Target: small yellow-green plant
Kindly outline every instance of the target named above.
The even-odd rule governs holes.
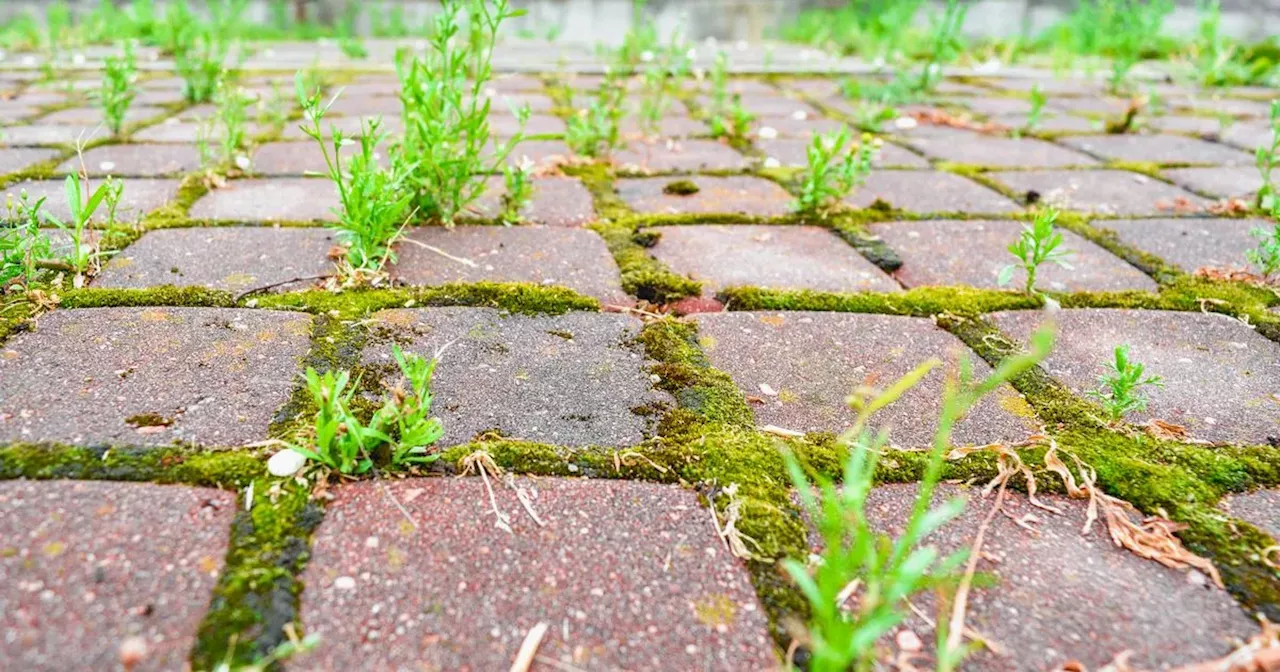
[[[932,47],[921,69],[915,87],[918,92],[930,92],[942,75],[942,68],[953,60],[963,47],[961,33],[967,15],[968,3],[958,0],[947,0],[945,8],[940,18],[936,19],[933,26]]]
[[[380,119],[364,120],[358,142],[359,150],[344,164],[341,154],[342,148],[351,142],[339,129],[331,128],[331,143],[327,143],[322,127],[323,117],[336,98],[322,105],[319,91],[306,89],[305,77],[298,75],[295,81],[298,97],[304,113],[304,122],[299,129],[319,143],[327,168],[327,175],[337,188],[341,208],[337,211],[338,221],[334,225],[341,243],[346,247],[346,264],[355,271],[377,274],[388,261],[394,261],[393,245],[400,238],[409,217],[409,207],[413,196],[408,183],[410,166],[394,161],[386,169],[379,164],[377,148],[386,138]]]
[[[215,106],[214,114],[203,121],[197,141],[205,168],[210,170],[215,162],[221,162],[223,168],[242,167],[248,164],[244,152],[248,144],[247,131],[248,109],[252,102],[252,97],[240,87],[226,82],[220,82],[213,98]],[[217,154],[210,146],[212,142],[217,142]]]
[[[807,475],[794,455],[787,450],[784,455],[794,489],[821,536],[823,549],[812,570],[797,559],[784,560],[784,567],[812,609],[806,633],[810,672],[843,672],[874,669],[878,641],[896,629],[908,615],[912,596],[956,580],[967,553],[960,551],[944,557],[925,539],[963,511],[963,502],[957,499],[933,508],[933,500],[946,455],[951,449],[952,428],[980,399],[1044,359],[1052,347],[1052,332],[1043,328],[1030,337],[1028,352],[1007,358],[985,379],[975,381],[969,360],[961,358],[958,378],[946,385],[933,442],[913,506],[900,535],[892,539],[871,524],[867,500],[874,486],[875,471],[889,439],[886,433],[876,433],[867,426],[874,413],[899,399],[938,364],[936,360],[923,364],[875,397],[854,395],[850,404],[858,414],[854,426],[840,437],[837,444],[841,452],[842,478],[837,482],[821,474]],[[936,670],[956,670],[969,650],[949,633],[949,617],[937,618]]]
[[[618,146],[620,141],[619,125],[623,114],[622,100],[625,95],[625,85],[617,76],[613,70],[602,83],[589,107],[579,111],[566,121],[566,142],[575,153],[593,157],[605,155]]]
[[[119,136],[123,128],[125,118],[129,108],[136,96],[134,81],[136,77],[136,65],[132,43],[126,40],[121,56],[108,56],[104,63],[103,81],[99,96],[106,124],[113,135]]]
[[[1010,283],[1016,270],[1021,268],[1026,274],[1024,291],[1029,294],[1037,294],[1036,284],[1038,268],[1045,263],[1051,262],[1068,269],[1072,266],[1067,262],[1070,252],[1062,248],[1063,235],[1055,229],[1058,212],[1055,208],[1047,207],[1038,212],[1033,222],[1024,226],[1016,240],[1008,246],[1008,251],[1016,258],[1016,262],[1001,269],[997,282],[1002,286]]]
[[[1269,142],[1258,147],[1256,151],[1256,164],[1260,174],[1262,185],[1257,194],[1257,206],[1265,211],[1270,212],[1280,206],[1275,185],[1273,181],[1272,174],[1276,166],[1280,164],[1280,100],[1271,101],[1269,121],[1270,119],[1271,138]]]
[[[722,50],[718,52],[709,76],[711,87],[710,102],[707,117],[714,137],[745,137],[751,123],[755,117],[742,104],[740,94],[730,94],[728,86],[728,58],[726,53]]]
[[[1255,227],[1249,233],[1258,240],[1257,246],[1246,251],[1246,257],[1249,262],[1255,265],[1266,280],[1271,280],[1280,269],[1280,224],[1276,224],[1268,228]]]
[[[533,200],[534,188],[532,177],[534,162],[525,155],[514,165],[505,165],[503,171],[505,189],[501,199],[502,203],[501,221],[507,225],[519,223],[523,218],[520,212]]]
[[[1047,97],[1043,91],[1039,83],[1034,83],[1030,92],[1030,107],[1024,127],[1027,130],[1033,130],[1038,126],[1041,120],[1045,106],[1047,102]]]
[[[205,103],[211,101],[226,76],[225,63],[229,53],[229,45],[220,39],[209,30],[199,29],[193,33],[184,31],[183,35],[190,35],[189,41],[184,41],[175,55],[175,68],[178,74],[183,80],[183,96],[190,103]]]
[[[0,288],[6,288],[14,284],[30,285],[40,271],[43,262],[52,256],[51,241],[41,231],[41,208],[46,198],[42,197],[32,203],[24,188],[16,199],[11,193],[6,198],[6,210],[5,225],[0,227]]]
[[[352,401],[357,393],[358,381],[353,385],[349,371],[327,371],[322,374],[309,367],[305,374],[307,388],[317,408],[311,435],[305,443],[292,443],[289,448],[311,460],[343,474],[364,474],[378,464],[395,468],[434,462],[439,456],[428,449],[444,434],[440,420],[429,416],[432,402],[431,383],[437,360],[402,351],[398,345],[393,347],[393,355],[402,375],[409,382],[409,388],[398,387],[391,389],[367,423],[361,420],[352,408]]]
[[[1145,411],[1148,399],[1144,388],[1164,386],[1161,376],[1145,375],[1145,366],[1130,359],[1128,345],[1120,345],[1114,349],[1114,361],[1107,364],[1107,372],[1098,378],[1100,389],[1088,391],[1086,395],[1099,401],[1112,422],[1122,420],[1128,413]]]
[[[807,166],[802,178],[801,193],[797,200],[797,209],[802,212],[823,213],[837,207],[841,200],[866,181],[872,170],[872,163],[881,144],[880,140],[864,133],[856,147],[852,143],[852,139],[847,129],[842,128],[837,132],[815,135],[806,151]]]

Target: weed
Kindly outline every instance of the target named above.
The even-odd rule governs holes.
[[[712,87],[708,115],[713,137],[745,137],[751,123],[755,117],[742,106],[740,94],[730,95],[728,89],[728,57],[724,51],[718,51],[709,77]]]
[[[248,108],[254,100],[243,88],[221,82],[214,97],[216,111],[209,123],[213,124],[211,135],[218,141],[220,152],[219,159],[226,167],[234,166],[244,169],[247,165],[247,158],[243,152],[248,144],[246,125],[248,117]]]
[[[1269,280],[1280,270],[1280,224],[1275,224],[1269,229],[1258,227],[1251,230],[1250,234],[1259,241],[1257,247],[1247,250],[1245,254],[1248,261],[1256,266],[1265,278]]]
[[[492,75],[491,64],[493,42],[503,21],[522,14],[510,8],[506,0],[465,0],[471,17],[471,30],[485,34],[477,42],[488,46],[478,51],[460,50],[456,44],[464,0],[446,0],[434,18],[433,31],[421,59],[401,50],[396,59],[403,107],[404,136],[392,155],[406,175],[420,213],[427,218],[451,226],[459,213],[481,195],[484,188],[483,174],[492,172],[501,165],[524,134],[520,131],[489,153],[490,133],[488,118],[491,102],[484,90]],[[528,115],[527,106],[519,111],[522,126]]]
[[[1030,92],[1030,107],[1024,127],[1025,130],[1032,130],[1039,125],[1042,117],[1044,108],[1047,102],[1047,97],[1044,93],[1039,83],[1034,83]]]
[[[924,0],[851,0],[836,10],[812,10],[801,12],[795,24],[783,28],[782,35],[789,39],[826,47],[833,47],[846,54],[858,54],[877,64],[893,63],[899,59],[901,47]]]
[[[439,455],[426,452],[444,433],[439,419],[429,417],[432,400],[430,386],[437,359],[428,360],[418,355],[403,353],[398,346],[393,346],[393,356],[410,389],[392,388],[366,426],[350,407],[359,384],[351,384],[350,372],[345,371],[318,373],[310,366],[305,374],[307,387],[318,408],[307,445],[290,444],[290,449],[313,461],[344,474],[363,474],[373,468],[380,449],[387,448],[385,463],[392,468],[434,462]]]
[[[117,223],[117,214],[119,205],[123,196],[124,186],[124,182],[118,178],[108,176],[105,180],[103,186],[105,190],[105,194],[103,202],[107,209],[107,228],[114,227]]]
[[[797,210],[804,212],[825,212],[838,206],[841,200],[864,182],[871,172],[873,160],[883,141],[864,133],[859,144],[854,148],[848,129],[841,128],[838,132],[815,135],[806,151],[807,166],[803,175],[802,190],[797,203]]]
[[[208,30],[196,30],[191,32],[184,28],[182,35],[193,35],[188,43],[185,36],[176,48],[175,59],[175,68],[178,74],[183,80],[183,96],[191,104],[210,102],[226,76],[224,65],[228,55],[228,45],[218,39]]]
[[[660,41],[657,27],[646,16],[644,11],[648,0],[632,0],[632,18],[630,26],[617,53],[617,57],[621,65],[628,66],[633,66],[646,59],[646,55],[650,58],[660,47]]]
[[[341,242],[346,246],[346,260],[351,269],[377,274],[388,260],[394,260],[393,245],[399,238],[408,219],[409,205],[412,197],[407,184],[409,166],[393,160],[390,168],[382,168],[378,162],[377,148],[387,134],[381,130],[381,119],[363,120],[358,150],[344,166],[341,155],[342,147],[353,142],[337,128],[331,129],[331,154],[322,129],[323,117],[336,98],[322,106],[319,90],[307,90],[304,76],[298,75],[295,79],[297,94],[304,111],[304,122],[299,129],[319,143],[327,168],[327,175],[337,188],[341,207],[336,228]]]
[[[941,17],[934,21],[932,47],[922,67],[915,87],[918,92],[930,92],[941,77],[943,66],[952,61],[963,47],[960,35],[967,15],[968,4],[959,0],[947,0],[946,6]]]
[[[1262,184],[1257,195],[1257,204],[1260,209],[1269,212],[1274,210],[1280,205],[1275,184],[1272,179],[1272,173],[1276,166],[1280,164],[1280,121],[1280,101],[1272,101],[1270,107],[1270,121],[1271,139],[1269,143],[1259,146],[1256,151],[1256,164],[1260,173]]]
[[[98,208],[108,196],[108,186],[105,182],[89,193],[89,180],[78,172],[67,176],[64,185],[71,218],[69,222],[64,222],[47,212],[43,212],[43,217],[69,236],[70,246],[64,257],[75,275],[75,284],[78,288],[83,282],[83,277],[99,254],[88,241],[89,225]]]
[[[100,92],[100,100],[107,126],[114,136],[120,136],[127,112],[135,97],[134,81],[136,77],[136,65],[132,42],[126,40],[121,56],[108,56],[105,60],[102,86]]]
[[[502,197],[502,211],[500,217],[504,224],[514,224],[522,221],[521,210],[531,202],[535,190],[531,179],[534,166],[532,160],[525,156],[515,165],[505,165],[503,171],[505,192]]]
[[[343,13],[343,17],[339,24],[339,34],[338,45],[341,52],[349,59],[358,60],[368,58],[369,52],[359,37],[358,28],[361,10],[360,4],[353,2],[348,2]]]
[[[52,244],[40,229],[42,213],[41,208],[45,200],[43,197],[31,204],[25,188],[16,200],[11,193],[6,198],[6,226],[0,226],[0,288],[19,283],[29,287],[39,270],[42,262],[52,257]]]
[[[1044,208],[1037,213],[1033,222],[1024,226],[1017,240],[1008,246],[1008,251],[1017,259],[1016,263],[1006,266],[1000,271],[998,282],[1001,286],[1009,284],[1016,270],[1020,268],[1025,272],[1026,276],[1024,291],[1028,294],[1037,294],[1036,286],[1038,267],[1047,262],[1053,262],[1065,268],[1072,268],[1066,259],[1071,253],[1061,248],[1063,237],[1054,227],[1059,213],[1054,208]]]
[[[910,598],[917,593],[955,581],[967,554],[963,550],[940,559],[936,547],[922,544],[927,537],[960,514],[964,503],[957,499],[931,509],[955,423],[983,397],[1044,359],[1052,347],[1052,332],[1042,329],[1031,336],[1028,352],[1008,358],[986,379],[974,382],[970,361],[961,358],[958,379],[946,385],[934,440],[910,515],[896,540],[877,533],[869,519],[867,501],[873,487],[876,469],[889,435],[872,431],[866,424],[874,413],[901,398],[940,362],[935,360],[925,363],[876,396],[852,396],[850,406],[858,413],[854,426],[839,438],[843,469],[839,484],[820,474],[809,478],[789,450],[784,456],[796,492],[822,537],[823,551],[812,572],[801,562],[788,558],[783,566],[808,601],[812,613],[807,633],[811,672],[836,672],[874,669],[877,642],[906,618]],[[949,634],[949,618],[937,618],[936,670],[956,670],[968,650]]]
[[[252,664],[243,665],[234,663],[233,658],[236,648],[233,641],[227,648],[227,657],[212,668],[214,672],[268,672],[279,667],[277,664],[297,654],[309,651],[317,647],[320,642],[320,635],[312,633],[299,640],[287,640],[275,646],[269,654],[259,657]]]
[[[602,84],[588,109],[582,110],[568,119],[566,126],[566,142],[575,153],[593,157],[605,155],[618,146],[620,141],[619,124],[623,113],[621,102],[625,94],[625,86],[611,70]]]
[[[1100,401],[1110,420],[1115,421],[1122,420],[1127,413],[1143,411],[1147,406],[1148,400],[1142,388],[1151,387],[1160,387],[1164,384],[1160,376],[1144,376],[1145,366],[1129,359],[1129,345],[1120,345],[1114,349],[1114,361],[1107,364],[1108,372],[1098,378],[1100,389],[1086,392],[1089,397]]]

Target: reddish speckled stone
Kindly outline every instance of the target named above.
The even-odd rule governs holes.
[[[582,670],[770,670],[778,667],[765,616],[742,565],[728,553],[694,493],[674,486],[625,481],[521,478],[513,483],[530,494],[532,508],[546,524],[540,527],[525,513],[511,487],[495,482],[498,509],[511,519],[512,534],[495,528],[484,484],[477,478],[406,479],[382,485],[367,482],[339,487],[312,542],[312,556],[305,573],[301,616],[308,632],[318,634],[325,644],[312,653],[289,661],[290,670],[384,669],[493,670],[509,668],[527,631],[541,621],[549,626],[537,653]],[[387,502],[384,486],[404,505],[413,523]]]
[[[319,178],[271,178],[267,179],[243,179],[229,181],[225,187],[209,192],[191,207],[190,216],[195,219],[203,219],[254,223],[280,221],[337,221],[337,216],[334,211],[340,204],[336,188],[330,180]]]
[[[532,224],[562,227],[580,227],[595,221],[594,201],[590,192],[577,178],[559,177],[536,177],[531,180],[533,191],[531,199],[520,212],[525,221]],[[468,213],[485,218],[497,217],[502,211],[502,198],[506,191],[503,177],[487,178],[485,191],[468,208]]]
[[[1191,137],[1172,135],[1109,134],[1102,136],[1083,136],[1062,138],[1062,143],[1102,158],[1116,160],[1161,163],[1202,163],[1232,165],[1252,165],[1253,157],[1237,149]]]
[[[988,173],[991,178],[1026,196],[1034,192],[1037,201],[1063,209],[1111,215],[1136,215],[1173,214],[1182,203],[1182,210],[1198,211],[1206,207],[1209,202],[1189,192],[1139,173],[1117,170],[1029,170],[1023,171]]]
[[[733,213],[762,216],[779,216],[789,214],[794,198],[776,183],[766,179],[749,176],[715,177],[706,176],[620,179],[614,183],[620,198],[636,211],[647,214],[684,214]],[[700,188],[694,194],[669,194],[664,191],[667,185],[677,181],[691,181]]]
[[[211,489],[109,482],[43,481],[0,481],[0,670],[120,670],[120,645],[129,637],[140,637],[148,651],[134,671],[183,670],[225,557],[231,523],[236,510],[235,493]]]
[[[750,165],[750,159],[718,140],[687,140],[631,143],[628,148],[616,151],[611,158],[621,170],[637,173],[707,170],[733,170],[744,169]]]
[[[1005,213],[1018,211],[1019,207],[1001,194],[953,173],[938,171],[906,171],[897,170],[872,172],[865,183],[844,199],[846,203],[861,208],[869,207],[878,200],[887,203],[895,208],[918,213],[939,213],[958,212],[981,213]]]

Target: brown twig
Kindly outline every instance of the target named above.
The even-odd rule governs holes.
[[[246,297],[273,289],[277,287],[283,286],[295,283],[316,280],[323,280],[335,277],[331,274],[297,277],[290,279],[253,288],[240,293],[233,298],[233,302],[238,302]]]

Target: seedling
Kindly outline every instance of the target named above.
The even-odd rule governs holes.
[[[33,204],[24,188],[16,200],[11,193],[6,199],[7,224],[0,227],[0,289],[18,283],[29,286],[38,274],[42,262],[52,257],[51,242],[40,229],[42,214],[40,210],[46,198],[39,198]]]
[[[1103,49],[1112,57],[1112,71],[1109,83],[1112,93],[1120,93],[1127,89],[1129,72],[1142,59],[1144,53],[1159,37],[1164,19],[1174,10],[1173,0],[1095,0],[1102,23],[1100,35]]]
[[[948,0],[941,18],[936,21],[933,29],[932,48],[928,53],[928,57],[921,69],[916,88],[918,92],[930,92],[942,76],[942,67],[953,60],[963,46],[960,34],[967,16],[968,4],[959,0]]]
[[[836,207],[842,199],[863,183],[871,173],[873,161],[883,141],[864,132],[857,147],[852,146],[851,135],[842,127],[838,132],[815,135],[806,151],[807,166],[803,176],[802,193],[798,199],[797,208],[800,212],[824,213]]]
[[[224,66],[228,53],[228,48],[226,44],[218,40],[208,31],[204,30],[197,33],[190,44],[183,44],[179,46],[180,51],[175,54],[175,67],[179,76],[183,78],[183,96],[190,104],[210,102],[226,75]]]
[[[1024,129],[1028,131],[1034,130],[1040,123],[1044,108],[1047,102],[1047,97],[1044,93],[1039,83],[1034,83],[1030,92],[1030,105]]]
[[[589,108],[582,110],[568,119],[566,126],[566,142],[575,153],[593,157],[605,155],[618,146],[620,141],[619,124],[623,113],[621,102],[625,94],[625,86],[611,74],[602,84]]]
[[[938,507],[932,506],[955,423],[982,398],[1043,360],[1052,346],[1052,332],[1043,329],[1031,335],[1029,352],[1006,358],[988,378],[976,381],[968,359],[960,359],[958,379],[947,384],[934,436],[914,504],[898,538],[889,538],[869,522],[868,499],[875,484],[875,472],[889,437],[866,426],[874,413],[901,398],[940,362],[926,362],[879,395],[855,395],[849,405],[858,413],[853,427],[838,438],[843,477],[837,482],[822,474],[807,475],[789,449],[783,453],[795,492],[822,539],[823,550],[811,569],[797,559],[785,559],[783,566],[810,605],[811,613],[806,635],[810,655],[808,669],[812,672],[838,672],[873,669],[879,653],[878,643],[907,617],[913,595],[956,581],[968,552],[958,551],[940,559],[938,548],[928,543],[928,537],[963,512],[963,501],[955,498]],[[936,670],[956,670],[969,650],[950,631],[950,618],[937,617]]]
[[[737,94],[730,95],[728,88],[728,57],[724,51],[719,51],[710,74],[710,80],[712,87],[708,115],[713,137],[745,137],[750,124],[756,118],[741,104],[741,96]]]
[[[100,93],[100,100],[107,126],[115,137],[121,134],[128,110],[136,95],[134,80],[136,76],[136,66],[132,43],[126,40],[121,56],[110,56],[105,59],[103,81]]]
[[[901,58],[900,49],[924,0],[854,0],[833,11],[825,10],[810,10],[801,12],[795,25],[784,27],[783,37],[824,47],[834,47],[845,54],[859,54],[878,65],[892,64]]]
[[[1016,270],[1020,268],[1026,273],[1024,291],[1028,294],[1038,294],[1036,288],[1037,272],[1041,265],[1048,262],[1070,269],[1071,265],[1065,260],[1070,256],[1070,252],[1061,248],[1063,237],[1054,227],[1059,213],[1054,208],[1045,208],[1038,212],[1032,223],[1024,226],[1017,240],[1008,246],[1008,251],[1017,259],[1015,263],[1004,267],[999,273],[998,282],[1001,286],[1009,284]]]
[[[436,14],[425,54],[413,58],[403,49],[397,56],[396,65],[399,77],[405,129],[402,142],[394,147],[393,160],[405,175],[419,212],[425,217],[452,227],[456,217],[484,191],[484,174],[495,172],[523,137],[523,126],[528,116],[528,107],[519,109],[520,130],[502,143],[494,143],[494,151],[490,151],[491,136],[488,118],[491,102],[484,89],[492,76],[491,62],[493,45],[501,23],[523,13],[510,8],[507,0],[446,0]],[[456,45],[464,3],[471,16],[471,31],[482,31],[484,48],[471,54]]]
[[[661,63],[651,63],[643,72],[643,88],[639,107],[637,111],[641,129],[648,135],[655,136],[659,134],[662,120],[672,103],[671,88],[668,79],[668,69]]]
[[[1128,413],[1145,411],[1149,400],[1143,388],[1164,386],[1162,378],[1154,375],[1144,375],[1145,369],[1144,365],[1129,359],[1129,345],[1120,345],[1114,349],[1114,361],[1107,364],[1108,372],[1098,378],[1100,389],[1088,391],[1087,395],[1101,403],[1110,420],[1114,422],[1122,420]]]
[[[410,166],[392,160],[390,169],[381,167],[378,161],[378,148],[388,134],[381,130],[381,119],[363,120],[358,151],[344,165],[341,153],[342,147],[353,142],[338,129],[331,128],[331,143],[326,143],[321,124],[325,114],[336,98],[322,105],[319,91],[306,89],[304,79],[300,74],[294,81],[304,113],[304,122],[299,129],[319,143],[327,168],[327,175],[337,188],[341,207],[335,227],[340,241],[346,248],[346,265],[357,272],[377,274],[389,260],[394,260],[393,246],[400,237],[410,215],[409,206],[412,196],[408,184]]]
[[[88,240],[89,225],[98,208],[108,196],[108,186],[105,182],[90,193],[88,179],[79,173],[74,173],[67,176],[64,185],[71,218],[69,222],[64,222],[47,212],[42,213],[43,217],[67,234],[70,240],[70,247],[64,258],[76,276],[74,281],[77,287],[83,282],[83,277],[98,254]]]
[[[1255,228],[1250,231],[1251,235],[1258,240],[1258,246],[1246,251],[1246,258],[1259,269],[1264,278],[1269,281],[1280,271],[1280,224],[1275,224],[1270,229],[1260,228]]]
[[[213,133],[219,143],[220,151],[220,159],[227,167],[236,166],[242,168],[248,163],[243,151],[247,146],[247,135],[246,124],[248,117],[248,108],[252,103],[252,97],[240,87],[223,82],[219,86],[214,99],[216,107],[215,121],[216,127]]]
[[[520,212],[532,201],[534,189],[531,177],[533,172],[534,162],[524,155],[516,165],[506,165],[503,170],[505,191],[502,197],[502,211],[500,218],[503,223],[508,225],[518,223],[524,219]]]
[[[1257,195],[1257,204],[1259,208],[1267,212],[1274,211],[1280,203],[1277,197],[1277,190],[1272,178],[1272,173],[1276,166],[1280,164],[1280,101],[1272,101],[1270,108],[1270,119],[1271,139],[1269,143],[1259,146],[1256,151],[1256,164],[1260,173],[1262,184]]]
[[[443,428],[438,418],[429,417],[432,400],[430,385],[437,361],[401,351],[398,345],[393,347],[393,356],[403,376],[409,383],[409,389],[395,388],[385,395],[381,405],[366,425],[352,409],[352,401],[358,390],[358,380],[353,384],[348,371],[327,371],[322,374],[309,367],[305,374],[307,388],[317,408],[312,428],[314,433],[305,444],[293,443],[288,448],[311,460],[343,474],[364,474],[375,466],[375,460],[393,468],[434,462],[440,455],[428,453],[428,449],[443,435]]]
[[[359,37],[358,29],[361,7],[359,3],[348,2],[343,13],[343,18],[339,26],[339,33],[338,46],[342,53],[348,58],[355,60],[367,58],[369,53]]]

